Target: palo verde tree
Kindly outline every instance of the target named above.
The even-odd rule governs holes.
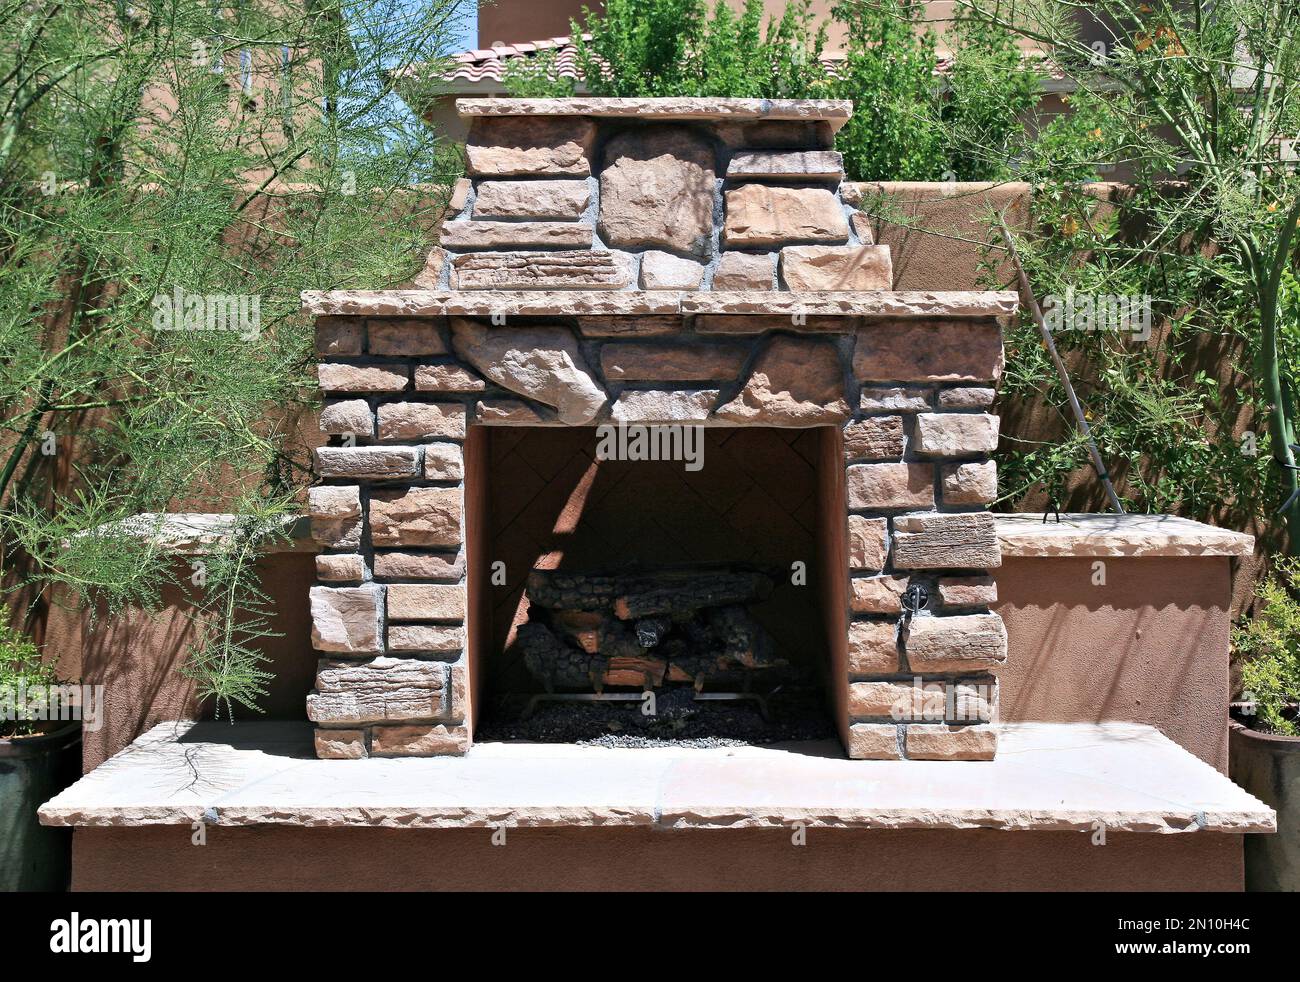
[[[440,215],[459,161],[396,100],[392,82],[414,63],[434,63],[450,44],[465,6],[460,0],[432,0],[417,7],[394,0],[310,0],[282,3],[147,0],[135,2],[0,0],[0,434],[0,563],[13,622],[30,629],[50,602],[108,608],[155,604],[170,567],[149,531],[157,516],[178,510],[238,513],[241,517],[193,581],[202,624],[186,667],[221,710],[254,705],[264,678],[255,643],[272,629],[252,572],[259,544],[277,532],[310,471],[289,437],[296,410],[314,402],[310,332],[298,309],[301,289],[392,286],[414,275],[429,226]]]

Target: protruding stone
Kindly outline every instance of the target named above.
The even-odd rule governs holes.
[[[714,274],[712,285],[713,290],[731,291],[772,290],[774,285],[774,256],[770,254],[754,254],[732,251],[723,253]]]
[[[811,181],[838,180],[843,177],[843,158],[841,153],[831,150],[791,151],[766,150],[762,151],[741,151],[734,154],[728,166],[727,175],[728,179],[781,179],[789,181],[807,180]]]
[[[892,463],[855,464],[848,467],[846,473],[846,493],[848,508],[856,510],[916,508],[929,508],[934,506],[934,465],[896,462]]]
[[[911,760],[993,760],[996,755],[998,734],[996,726],[986,725],[952,726],[929,724],[914,724],[906,727],[905,742],[907,758]]]
[[[859,329],[853,362],[854,375],[862,381],[995,381],[1001,374],[1003,363],[1001,332],[996,322],[991,320],[964,321],[874,321]]]
[[[326,401],[322,408],[319,419],[319,428],[321,432],[334,435],[348,435],[361,436],[369,438],[374,436],[375,430],[374,415],[368,403],[362,399]]]
[[[392,440],[465,439],[465,410],[463,406],[453,403],[429,403],[401,402],[381,404],[378,409],[379,435],[381,439]]]
[[[377,546],[423,546],[444,547],[457,546],[461,544],[462,494],[459,488],[413,487],[400,490],[372,492],[369,513],[371,543]]]
[[[858,515],[849,515],[848,520],[849,550],[849,567],[853,570],[863,570],[878,571],[884,567],[888,551],[888,539],[887,518],[870,518]]]
[[[554,408],[560,421],[569,425],[582,425],[593,420],[606,401],[605,393],[594,380],[574,336],[567,328],[543,327],[492,329],[477,320],[452,319],[453,344],[458,354],[498,385]]]
[[[902,418],[898,416],[881,416],[868,418],[848,423],[843,428],[843,447],[846,460],[896,459],[902,456],[904,448],[904,435]]]
[[[995,461],[985,461],[956,464],[949,464],[941,466],[942,501],[947,505],[987,505],[997,498],[997,471]]]
[[[483,181],[478,187],[474,208],[474,217],[548,220],[578,220],[590,203],[590,188],[586,180],[556,180],[552,181]]]
[[[737,345],[694,345],[681,343],[616,342],[605,344],[601,350],[602,369],[607,381],[691,381],[734,380],[743,366],[747,353],[746,349]]]
[[[633,390],[623,392],[612,406],[612,418],[620,424],[688,422],[704,423],[719,395],[718,389],[694,390],[670,390],[656,389],[643,391]]]
[[[374,574],[377,578],[403,580],[434,580],[458,582],[465,574],[465,557],[463,552],[451,555],[393,552],[376,552],[374,559]]]
[[[900,728],[892,724],[878,724],[856,723],[851,725],[849,732],[848,756],[854,760],[894,760],[900,758],[898,732]]]
[[[317,579],[328,582],[361,582],[365,577],[365,565],[363,556],[355,554],[320,554],[315,557],[315,562]]]
[[[313,518],[336,519],[358,517],[361,513],[359,486],[318,486],[308,489],[308,514]]]
[[[996,614],[970,614],[954,616],[913,617],[903,631],[904,648],[910,669],[920,672],[964,672],[981,671],[999,667],[1005,662],[1007,654],[1007,634],[1001,617]]]
[[[938,395],[938,404],[940,409],[981,409],[991,405],[995,397],[995,389],[982,387],[961,386],[941,389]]]
[[[422,651],[445,654],[462,651],[465,643],[464,627],[453,626],[418,624],[393,624],[388,627],[388,650],[405,652]]]
[[[415,318],[370,319],[368,327],[370,354],[397,357],[421,357],[447,354],[447,349],[438,320]]]
[[[989,606],[997,601],[997,590],[996,581],[990,576],[947,577],[940,578],[937,585],[940,602],[947,607]]]
[[[345,363],[321,363],[316,366],[320,388],[327,392],[400,392],[408,386],[409,372],[405,366],[361,366]]]
[[[460,446],[453,443],[438,443],[426,446],[424,455],[425,463],[425,477],[430,480],[455,481],[463,480],[464,474],[463,454]]]
[[[883,621],[852,621],[849,626],[848,639],[848,669],[851,675],[875,675],[896,673],[900,669],[896,637],[896,623]]]
[[[555,248],[590,249],[593,243],[593,228],[589,225],[571,222],[526,222],[469,220],[449,222],[441,226],[440,243],[448,248],[462,251],[507,249],[511,250]]]
[[[416,448],[397,446],[369,446],[365,447],[324,447],[313,449],[315,472],[322,478],[389,479],[419,476],[419,456]]]
[[[392,720],[437,719],[446,715],[449,671],[445,662],[378,657],[364,662],[322,661],[316,676],[316,691],[308,696],[307,715],[312,721],[332,723],[371,723]]]
[[[725,193],[726,205],[723,239],[727,248],[775,246],[801,242],[844,243],[848,237],[848,225],[841,207],[829,190],[817,188],[786,188],[755,184],[748,184]]]
[[[931,410],[930,395],[927,389],[900,387],[865,387],[861,390],[860,407],[863,411],[874,412],[888,411],[897,412],[922,412]]]
[[[365,736],[364,731],[359,729],[329,729],[317,728],[314,732],[314,743],[317,759],[361,759],[366,757]]]
[[[452,289],[463,290],[621,289],[629,285],[628,269],[612,253],[593,251],[553,251],[549,252],[480,252],[456,256],[452,261]]]
[[[935,513],[900,516],[894,520],[893,561],[896,567],[904,569],[952,568],[994,568],[1001,565],[1001,557],[994,519],[989,512],[947,514]]]
[[[600,205],[599,230],[603,240],[612,247],[660,248],[683,254],[707,256],[711,245],[715,167],[713,146],[691,131],[680,127],[657,127],[626,132],[611,139],[605,150],[606,165],[600,176]]]
[[[666,252],[651,250],[643,254],[640,272],[640,285],[642,289],[653,290],[698,290],[701,284],[704,268],[699,262],[682,258]]]
[[[781,250],[781,274],[789,289],[797,291],[860,291],[887,290],[892,288],[892,260],[889,246],[852,245],[848,246],[789,246]]]
[[[908,585],[908,577],[902,576],[885,575],[873,577],[856,577],[850,580],[851,589],[850,608],[855,613],[866,614],[870,613],[889,614],[901,613],[901,598]]]
[[[432,725],[376,726],[372,732],[372,753],[377,756],[408,756],[413,757],[459,755],[468,752],[472,742],[467,727],[460,725],[436,724]]]
[[[415,370],[415,387],[417,391],[448,392],[474,392],[484,390],[486,386],[484,380],[473,372],[454,364],[427,364],[417,366]]]
[[[393,584],[387,587],[387,613],[390,620],[458,622],[463,621],[465,613],[465,589],[462,585],[439,584]]]
[[[383,589],[372,584],[362,586],[337,588],[314,586],[309,589],[310,606],[313,620],[312,635],[313,646],[319,650],[346,653],[368,653],[382,650],[381,609]]]
[[[993,452],[998,447],[999,417],[982,413],[921,413],[916,417],[915,448],[918,453],[936,456],[951,457]]]
[[[773,337],[755,361],[749,377],[738,395],[715,412],[718,418],[737,422],[792,426],[811,426],[839,422],[849,415],[850,409],[844,393],[843,373],[837,347],[831,342],[807,338],[777,335]]]
[[[474,120],[465,146],[468,174],[479,176],[587,175],[591,173],[591,154],[596,134],[595,120],[581,116],[565,117],[520,116],[516,117],[493,117]]]

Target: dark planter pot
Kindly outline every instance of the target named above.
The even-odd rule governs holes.
[[[1277,811],[1277,834],[1251,834],[1245,836],[1245,881],[1247,890],[1263,892],[1300,892],[1300,737],[1279,736],[1254,731],[1233,720],[1230,724],[1230,776],[1239,785]]]
[[[80,778],[81,723],[77,721],[50,733],[27,737],[0,740],[0,891],[64,891],[69,887],[71,862],[71,829],[41,827],[37,817],[38,807]]]

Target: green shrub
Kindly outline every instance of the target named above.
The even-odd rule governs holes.
[[[1253,703],[1260,728],[1271,732],[1295,736],[1300,734],[1294,707],[1300,694],[1300,559],[1287,559],[1279,562],[1274,576],[1263,582],[1256,591],[1258,601],[1254,618],[1234,632],[1235,655],[1241,660],[1241,684],[1244,697]]]
[[[29,715],[25,700],[21,698],[23,692],[31,693],[35,689],[56,684],[57,678],[53,667],[43,662],[38,648],[27,636],[0,622],[0,704],[14,709],[14,719],[0,718],[0,738],[31,733],[36,729],[36,720]]]

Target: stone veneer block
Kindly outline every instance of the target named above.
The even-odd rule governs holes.
[[[465,147],[468,173],[475,176],[500,176],[589,175],[591,171],[591,155],[596,136],[595,120],[581,116],[567,117],[493,117],[474,120]]]
[[[855,464],[848,467],[846,473],[847,506],[853,510],[917,508],[932,508],[934,504],[934,465],[896,462],[892,463]]]
[[[322,407],[318,424],[321,432],[333,435],[348,435],[361,436],[369,438],[374,436],[375,430],[374,416],[368,402],[362,398],[351,400],[327,400]]]
[[[468,729],[462,725],[433,724],[429,725],[377,726],[372,729],[372,753],[377,756],[438,756],[463,754],[469,750],[471,743]]]
[[[462,533],[462,491],[458,488],[432,487],[412,487],[398,490],[372,492],[369,515],[371,543],[377,546],[402,546],[451,547],[460,545]],[[376,558],[376,575],[393,576],[391,572],[379,573],[386,566]]]
[[[578,220],[590,203],[590,189],[587,180],[556,180],[552,181],[483,181],[478,186],[474,209],[474,217],[546,220]]]
[[[871,216],[861,211],[853,211],[850,216],[850,225],[854,233],[858,238],[861,245],[869,246],[875,244],[875,232],[871,222]]]
[[[755,184],[749,184],[725,192],[726,211],[723,229],[723,241],[727,248],[768,247],[804,242],[845,243],[848,237],[848,225],[839,203],[830,191],[818,188],[786,188]]]
[[[867,291],[892,289],[893,273],[890,246],[852,245],[847,246],[790,246],[782,249],[780,265],[782,278],[791,291]]]
[[[402,392],[409,384],[409,370],[404,366],[361,366],[344,363],[322,363],[317,366],[318,380],[321,389],[327,392]]]
[[[904,649],[910,668],[918,672],[962,672],[983,671],[1000,667],[1007,658],[1007,635],[1002,619],[996,614],[967,614],[969,615],[913,617],[903,631]]]
[[[844,176],[842,153],[830,150],[792,151],[770,151],[740,151],[732,156],[727,171],[727,178],[803,180],[840,180]]]
[[[845,394],[838,348],[832,341],[778,335],[771,338],[754,361],[748,378],[736,397],[714,411],[718,418],[751,425],[812,426],[839,422],[849,415],[850,410]]]
[[[434,584],[393,584],[387,587],[387,614],[391,620],[455,622],[463,621],[465,613],[465,589],[460,585]]]
[[[863,387],[860,396],[860,407],[863,411],[872,412],[890,411],[895,412],[924,412],[931,408],[929,390],[919,388],[897,387]]]
[[[419,454],[417,448],[404,446],[369,446],[365,447],[320,447],[313,451],[316,473],[323,478],[378,479],[415,478],[419,473]]]
[[[529,426],[544,425],[553,421],[543,417],[532,407],[521,400],[503,399],[480,400],[476,406],[477,418],[484,423],[494,425],[514,425]]]
[[[703,314],[693,318],[693,326],[696,332],[702,335],[756,335],[774,331],[783,331],[804,334],[840,334],[851,335],[854,331],[853,319],[845,317],[806,316],[802,314],[785,316],[756,314],[728,315]]]
[[[318,579],[328,582],[359,582],[365,579],[366,569],[364,559],[360,554],[320,554],[315,557],[316,574]]]
[[[915,448],[917,452],[929,455],[951,457],[993,452],[998,447],[999,417],[982,413],[921,413],[916,418]]]
[[[393,624],[388,627],[388,650],[405,652],[425,651],[443,654],[458,652],[463,650],[465,642],[464,628],[457,626],[451,626],[416,624]]]
[[[939,579],[937,585],[939,599],[944,606],[954,607],[973,606],[987,606],[997,601],[997,591],[996,580],[987,575],[959,577],[944,577]]]
[[[747,349],[742,346],[699,346],[672,343],[610,342],[601,347],[601,367],[607,381],[690,381],[735,380],[747,358]]]
[[[459,582],[465,572],[465,557],[463,552],[452,555],[396,552],[376,552],[374,559],[374,574],[377,578],[408,580],[434,580]]]
[[[315,349],[318,356],[325,357],[343,357],[360,355],[362,351],[364,332],[363,323],[353,318],[323,317],[315,318]]]
[[[1001,566],[1001,555],[993,516],[987,512],[952,514],[932,513],[901,516],[894,519],[893,562],[896,567],[906,569],[956,568],[993,568]]]
[[[429,319],[409,318],[389,318],[385,319],[371,319],[368,324],[369,352],[373,355],[400,357],[420,357],[447,354],[447,347],[437,321]]]
[[[576,318],[578,330],[584,337],[605,338],[668,336],[682,333],[684,329],[682,319],[677,316],[607,316],[601,317],[581,316]]]
[[[682,258],[666,252],[652,250],[643,253],[640,272],[640,285],[643,290],[698,290],[703,279],[704,267],[699,262]]]
[[[589,249],[593,243],[593,229],[590,225],[568,222],[526,222],[469,220],[444,223],[440,231],[440,244],[450,249],[470,251],[475,250],[552,248]]]
[[[849,515],[848,520],[849,552],[849,567],[853,570],[863,570],[878,571],[884,567],[888,552],[888,523],[886,518],[870,518],[858,515]]]
[[[886,717],[899,721],[924,718],[932,707],[943,706],[945,688],[942,682],[926,683],[918,686],[911,682],[867,681],[849,683],[849,714],[850,718],[871,717]]]
[[[772,254],[753,254],[733,251],[723,253],[714,274],[712,286],[716,290],[772,290],[774,283],[774,258]]]
[[[891,621],[852,621],[849,626],[848,639],[848,672],[853,675],[869,675],[892,674],[899,671],[899,658],[897,646],[897,625]]]
[[[621,394],[612,406],[612,419],[619,424],[692,422],[701,424],[706,421],[719,395],[719,389],[700,390],[630,390]]]
[[[319,759],[360,759],[367,757],[364,731],[359,729],[319,729],[314,730],[314,744],[316,755]]]
[[[426,445],[424,454],[425,466],[425,477],[431,480],[452,481],[461,481],[464,476],[463,454],[460,445],[448,443]]]
[[[663,126],[630,131],[614,136],[605,147],[605,168],[600,175],[600,203],[598,229],[603,240],[611,247],[666,249],[675,253],[703,257],[709,254],[712,236],[715,163],[713,146],[697,133],[683,127]]]
[[[628,269],[609,252],[583,251],[552,251],[548,252],[490,252],[465,254],[453,258],[451,280],[453,289],[472,290],[518,290],[581,289],[619,290],[629,285]]]
[[[308,504],[308,515],[313,518],[337,519],[357,517],[361,515],[360,490],[359,486],[317,486],[309,489]]]
[[[961,386],[950,388],[940,389],[938,396],[938,405],[940,409],[982,409],[992,404],[995,397],[995,389],[984,387]]]
[[[894,760],[900,758],[899,743],[899,727],[892,724],[877,724],[855,723],[850,726],[849,735],[848,756],[855,760]]]
[[[904,435],[902,418],[898,416],[867,417],[869,418],[846,424],[843,429],[843,445],[845,459],[886,460],[901,458],[904,448]]]
[[[382,651],[381,605],[383,601],[383,588],[369,584],[364,586],[338,588],[315,586],[309,590],[310,607],[313,621],[312,636],[313,646],[319,650],[352,654]]]
[[[415,391],[446,392],[474,392],[483,391],[486,387],[484,380],[473,372],[456,364],[427,364],[417,366],[415,370]]]
[[[427,403],[402,402],[381,404],[378,409],[379,439],[394,440],[464,439],[466,423],[465,409],[462,405],[454,403]]]
[[[364,522],[360,517],[340,519],[322,519],[313,517],[310,521],[310,530],[313,541],[327,548],[348,549],[356,549],[360,547]]]
[[[873,577],[855,577],[850,580],[850,608],[854,613],[863,614],[875,613],[884,614],[896,614],[901,612],[901,597],[907,587],[909,580],[906,576],[885,575]]]
[[[443,717],[447,713],[449,669],[445,662],[404,659],[381,656],[366,662],[321,661],[316,680],[316,692],[309,696],[307,714],[311,721],[335,724],[372,723],[395,720],[428,720]]]
[[[957,726],[914,724],[906,727],[905,741],[906,755],[909,760],[991,760],[995,758],[998,740],[996,727],[985,725]]]
[[[921,322],[897,321],[871,322],[859,330],[853,361],[854,376],[863,381],[989,381],[999,379],[1003,365],[1003,352],[1000,328],[995,321],[989,320]]]
[[[988,505],[997,498],[997,475],[996,464],[992,461],[946,464],[941,467],[941,482],[943,502],[947,505]]]

